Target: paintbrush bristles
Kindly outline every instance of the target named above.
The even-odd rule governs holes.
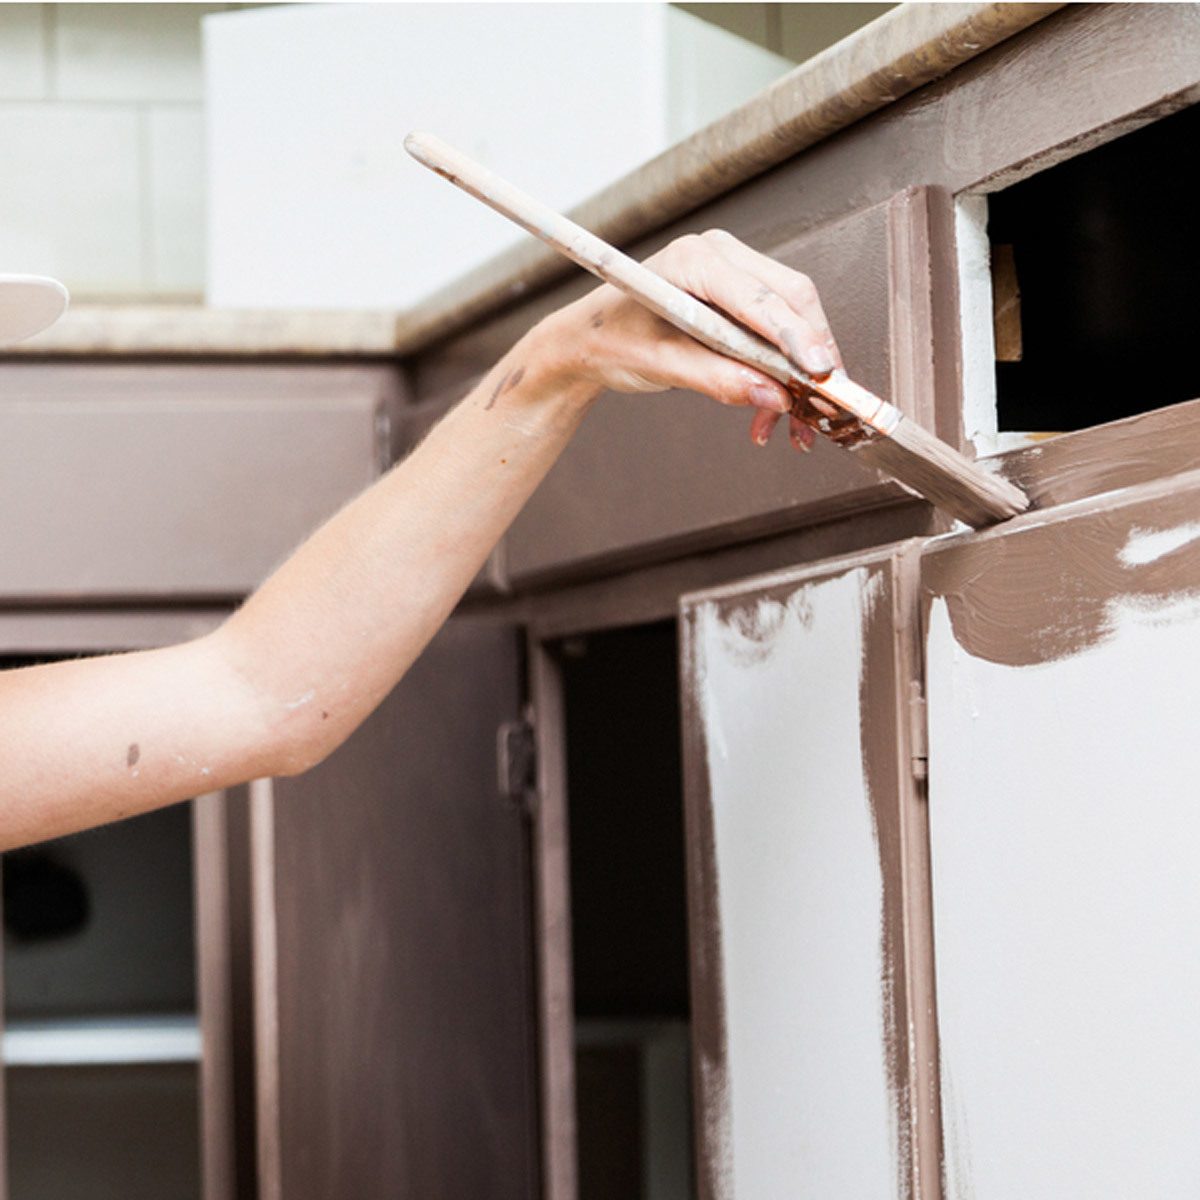
[[[1030,507],[1030,499],[1013,484],[969,460],[911,419],[902,419],[890,437],[873,439],[852,450],[856,457],[889,474],[955,517],[976,528],[987,526],[1020,514]]]

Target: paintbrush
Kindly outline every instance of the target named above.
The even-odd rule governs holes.
[[[879,397],[853,381],[842,369],[820,377],[806,372],[773,345],[491,172],[432,135],[412,132],[405,140],[405,148],[414,158],[715,351],[751,366],[784,384],[796,398],[792,413],[868,464],[884,472],[967,524],[978,528],[1016,515],[1031,506],[1021,489],[979,466]],[[811,392],[835,407],[838,417],[823,416],[806,397]]]

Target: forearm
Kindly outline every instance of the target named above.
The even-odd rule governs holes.
[[[302,771],[342,742],[391,689],[451,612],[497,540],[566,445],[596,389],[563,372],[544,326],[522,342],[435,428],[413,454],[317,530],[215,633],[183,645],[0,673],[0,745],[7,771],[0,783],[0,849],[43,840],[258,777]]]
[[[675,387],[702,392],[727,405],[754,407],[750,436],[763,445],[792,400],[778,382],[710,351],[606,285],[543,321],[438,425],[410,457],[324,525],[215,633],[183,646],[0,672],[0,752],[6,763],[0,783],[0,848],[48,838],[261,776],[303,771],[343,741],[398,681],[448,616],[494,545],[568,442],[595,396],[602,391],[653,392]],[[652,260],[669,279],[712,302],[820,373],[839,360],[811,282],[720,233],[678,239]],[[813,432],[792,416],[791,435],[798,449],[812,444]]]
[[[541,326],[520,342],[403,462],[319,529],[212,637],[220,653],[260,696],[275,756],[274,774],[305,769],[342,741],[388,693],[451,612],[502,534],[570,440],[596,390],[560,369],[553,323]]]

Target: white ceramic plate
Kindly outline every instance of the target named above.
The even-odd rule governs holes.
[[[69,297],[65,286],[50,277],[13,274],[0,274],[0,344],[22,340],[42,331],[54,323],[66,309]]]

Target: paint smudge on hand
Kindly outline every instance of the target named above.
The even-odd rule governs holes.
[[[130,768],[134,767],[138,762],[140,758],[140,746],[136,743],[131,743],[128,747],[126,758],[126,766]]]

